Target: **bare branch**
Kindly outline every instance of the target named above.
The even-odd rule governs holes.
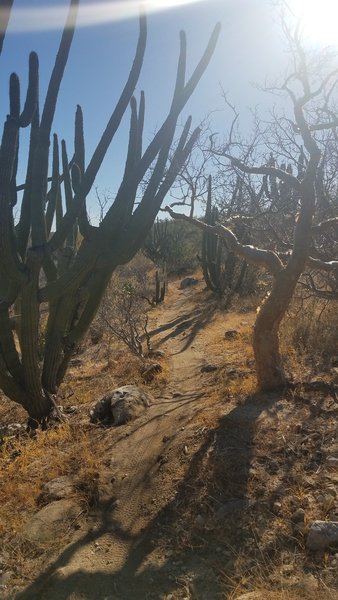
[[[219,224],[220,225],[211,226],[197,219],[186,216],[186,215],[174,212],[168,205],[165,210],[169,213],[172,218],[184,220],[193,224],[203,231],[209,232],[224,238],[228,248],[236,254],[248,262],[255,265],[264,267],[275,276],[282,270],[283,264],[275,252],[269,250],[265,250],[254,247],[255,246],[241,244],[235,234],[230,229]]]
[[[283,181],[287,182],[295,188],[295,189],[300,190],[300,183],[298,179],[294,176],[287,172],[277,168],[263,165],[258,167],[250,167],[246,165],[240,160],[226,153],[222,154],[230,160],[232,164],[238,168],[243,172],[250,174],[266,175],[279,178]]]

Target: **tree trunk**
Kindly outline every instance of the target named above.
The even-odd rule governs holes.
[[[254,327],[253,344],[256,366],[258,384],[258,388],[263,391],[267,391],[284,387],[287,383],[287,378],[284,369],[279,347],[279,330],[280,324],[291,302],[298,279],[298,271],[291,272],[286,268],[281,271],[276,277],[273,284],[271,292],[263,302],[259,310]]]

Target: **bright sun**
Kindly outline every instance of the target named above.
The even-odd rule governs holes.
[[[296,17],[301,19],[303,32],[305,36],[313,40],[329,45],[338,45],[338,0],[288,0],[289,7]]]

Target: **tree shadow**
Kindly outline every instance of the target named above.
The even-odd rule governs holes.
[[[155,343],[154,347],[159,348],[169,340],[175,338],[188,330],[188,334],[180,353],[186,350],[193,342],[198,332],[209,324],[213,317],[217,308],[217,303],[215,303],[203,309],[197,309],[184,313],[179,317],[153,330],[148,333],[149,339],[163,332],[170,330],[168,333]]]
[[[164,598],[179,586],[191,590],[192,597],[204,600],[224,598],[224,579],[232,576],[234,555],[239,556],[245,549],[250,536],[249,524],[254,508],[249,504],[248,489],[251,477],[250,469],[257,419],[264,413],[276,414],[279,410],[276,395],[261,397],[251,397],[222,416],[217,426],[208,432],[201,430],[197,437],[197,448],[189,463],[189,467],[184,478],[178,486],[176,496],[162,508],[140,535],[135,537],[123,529],[115,519],[108,500],[101,508],[100,525],[95,532],[88,533],[68,546],[37,580],[16,596],[17,600],[39,599],[44,600],[64,600],[73,598],[87,600],[139,600]],[[105,569],[93,572],[77,571],[58,577],[58,570],[68,564],[71,558],[83,545],[97,540],[113,528],[112,538],[129,542],[129,553],[121,569],[110,572]],[[200,518],[196,520],[197,504]],[[161,560],[157,557],[160,549]]]

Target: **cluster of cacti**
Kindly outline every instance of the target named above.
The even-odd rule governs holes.
[[[0,156],[0,386],[6,395],[23,406],[35,423],[41,423],[51,412],[56,394],[72,356],[93,319],[105,289],[116,267],[129,261],[140,248],[154,221],[164,198],[190,153],[199,133],[199,128],[190,133],[191,117],[187,120],[174,152],[170,154],[178,117],[209,63],[219,32],[216,28],[202,57],[190,79],[185,82],[186,45],[185,36],[181,33],[181,46],[175,87],[169,112],[161,127],[145,149],[142,144],[145,104],[143,92],[138,106],[133,94],[142,66],[146,42],[146,18],[140,17],[140,32],[135,57],[125,86],[90,160],[86,163],[82,112],[79,106],[76,111],[74,156],[69,160],[65,142],[61,141],[61,161],[58,136],[53,136],[51,177],[49,177],[49,150],[55,107],[74,32],[78,0],[71,0],[69,14],[51,75],[44,104],[40,113],[38,83],[38,57],[32,52],[29,61],[29,80],[24,109],[20,110],[20,87],[17,75],[11,75],[9,89],[9,114],[4,125]],[[114,202],[98,227],[91,225],[87,217],[86,200],[110,144],[129,105],[131,111],[129,141],[123,178]],[[16,180],[18,165],[20,128],[31,127],[30,143],[25,182],[19,187]],[[139,185],[151,165],[152,171],[139,203],[134,207]],[[23,190],[19,219],[15,224],[13,214],[19,190]],[[41,361],[41,324],[45,327],[43,357]],[[41,313],[41,304],[49,308],[46,313]]]
[[[227,301],[230,302],[233,294],[240,292],[244,281],[247,270],[247,263],[237,257],[232,251],[228,249],[225,241],[221,237],[204,230],[202,241],[202,254],[201,258],[203,274],[207,287],[212,291],[223,297],[227,290]],[[216,226],[219,217],[217,207],[212,206],[212,179],[210,175],[208,182],[208,191],[204,221],[207,225]],[[234,225],[237,236],[244,241],[245,233],[240,223]]]
[[[263,177],[263,182],[260,195],[264,194],[271,202],[270,209],[293,211],[297,205],[298,195],[295,191],[290,182],[286,180],[278,182],[276,177],[272,175],[266,176]],[[280,170],[292,175],[293,175],[293,168],[290,162],[287,165],[284,161],[278,166],[272,152],[270,155],[267,166],[271,167],[275,167],[279,166]],[[305,156],[302,146],[301,148],[297,163],[297,177],[300,181],[303,178],[305,170]]]
[[[143,250],[146,256],[156,264],[161,266],[165,263],[168,252],[168,247],[170,243],[168,229],[168,221],[162,221],[156,220],[151,229],[143,245]]]
[[[223,242],[221,238],[215,234],[204,231],[202,241],[202,257],[201,255],[203,273],[206,284],[209,289],[221,295],[225,289],[226,283],[224,275],[223,248]],[[209,225],[213,226],[216,224],[218,217],[218,211],[216,207],[212,207],[212,180],[210,175],[209,177],[207,198],[204,222]]]

